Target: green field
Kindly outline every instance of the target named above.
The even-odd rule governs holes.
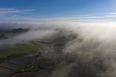
[[[23,54],[32,52],[33,51],[38,49],[40,47],[31,43],[27,42],[28,43],[21,44],[17,44],[9,46],[1,47],[0,50],[0,59],[6,58],[11,56]]]
[[[42,43],[37,42],[33,42],[36,43],[34,44],[40,46],[44,49],[48,49],[51,48],[47,45]]]
[[[31,64],[22,69],[21,69],[15,73],[9,76],[12,77],[24,77],[22,76],[27,77],[36,77],[34,76],[41,77],[58,77],[64,74],[65,72],[66,74],[66,69],[62,67],[61,62],[63,61],[58,61],[59,58],[57,58],[59,56],[58,54],[45,54],[47,55],[42,55],[44,56],[40,57]],[[52,57],[54,57],[56,56],[57,57],[55,58]]]
[[[0,60],[7,58],[9,58],[13,56],[24,54],[29,53],[36,50],[36,51],[41,48],[44,49],[46,49],[51,48],[45,44],[37,42],[27,42],[25,43],[20,43],[13,45],[8,46],[4,46],[0,48]],[[32,54],[35,55],[37,54]],[[30,56],[32,56],[31,54]]]

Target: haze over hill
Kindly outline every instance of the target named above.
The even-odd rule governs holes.
[[[7,52],[9,53],[2,57],[4,57],[8,56],[11,52],[12,55],[20,54],[13,51],[17,50],[21,53],[29,53],[28,49],[29,49],[33,50],[39,47],[40,51],[46,51],[43,49],[50,48],[55,51],[46,54],[41,56],[45,56],[38,59],[40,60],[37,59],[35,63],[31,63],[39,66],[39,62],[40,62],[40,66],[45,70],[50,67],[46,67],[42,66],[43,61],[48,60],[48,64],[50,65],[49,62],[52,64],[58,63],[61,68],[57,69],[57,70],[53,68],[50,72],[50,77],[55,77],[56,74],[58,74],[57,77],[116,77],[116,20],[116,1],[114,0],[1,0],[0,5],[0,50],[1,48],[0,54],[4,54],[2,53]],[[45,55],[50,55],[49,57],[53,57],[49,61],[47,56]],[[17,31],[17,29],[24,29],[21,31]],[[28,70],[32,72],[30,69],[34,69],[34,66]],[[36,71],[40,71],[42,69],[36,69]],[[50,41],[46,43],[42,41]],[[9,49],[12,48],[8,52],[7,48]],[[54,74],[52,75],[51,76],[51,71]],[[56,62],[53,62],[55,58]],[[12,31],[14,28],[14,32],[13,33]],[[65,68],[65,73],[61,71],[64,71]],[[56,54],[56,51],[60,51],[58,52]],[[45,59],[44,57],[47,57],[46,60]],[[24,49],[24,52],[21,50]],[[12,32],[11,33],[8,32],[10,31]],[[43,40],[41,41],[37,41],[39,40]],[[55,67],[58,65],[54,66]]]
[[[115,38],[116,40],[115,32],[116,30],[115,23],[108,23],[110,24],[104,23],[83,23],[65,22],[60,22],[62,23],[54,22],[48,22],[50,23],[46,23],[36,24],[37,25],[29,24],[32,26],[27,26],[25,27],[25,24],[20,24],[21,26],[19,27],[23,28],[30,28],[30,30],[29,31],[15,36],[11,38],[5,39],[0,41],[0,45],[4,45],[15,44],[19,42],[30,41],[36,39],[52,39],[57,36],[59,36],[61,35],[66,37],[67,38],[73,37],[69,35],[75,35],[76,37],[67,41],[66,41],[65,45],[63,49],[64,49],[64,54],[68,53],[72,54],[73,52],[77,52],[77,55],[78,53],[77,58],[78,57],[87,63],[91,61],[92,61],[91,66],[94,68],[91,68],[90,72],[87,73],[91,73],[93,69],[96,69],[95,74],[96,72],[96,76],[91,75],[94,77],[98,76],[101,77],[103,76],[108,77],[115,77],[116,75],[115,73],[116,69],[116,60],[115,62],[116,54],[116,45]],[[101,72],[95,68],[97,65],[95,66],[93,63],[97,61],[98,64],[99,64],[99,60],[101,61],[103,58],[103,63],[101,64],[100,62],[101,67],[105,68],[105,70],[100,70]],[[99,56],[98,61],[94,60],[93,62],[94,57],[96,57]],[[67,67],[72,68],[72,65],[75,65],[75,62],[71,64],[71,67],[70,66],[70,65]],[[18,23],[16,23],[10,27],[12,27],[12,28]],[[90,64],[84,67],[90,67]],[[83,71],[84,74],[87,71]],[[64,38],[62,37],[61,37],[62,39]],[[79,53],[81,53],[82,54],[78,54]],[[81,68],[82,67],[78,68],[81,69]],[[108,76],[107,74],[108,72]],[[8,23],[7,24],[8,26]]]

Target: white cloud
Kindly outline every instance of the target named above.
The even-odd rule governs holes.
[[[91,16],[89,15],[73,15],[76,16],[82,16],[80,17],[87,16]]]
[[[89,38],[93,37],[91,38],[98,38],[104,41],[106,41],[103,39],[111,40],[116,39],[115,32],[116,34],[116,23],[90,23],[74,22],[47,22],[45,23],[34,24],[30,23],[0,23],[0,28],[14,29],[15,28],[28,28],[32,29],[28,32],[12,38],[13,39],[8,39],[10,40],[14,40],[12,41],[17,40],[14,42],[21,41],[26,41],[38,38],[40,38],[51,35],[56,32],[56,29],[60,29],[72,31],[76,32],[77,34],[80,33],[82,34],[79,34],[83,37]],[[3,40],[1,41],[0,42],[5,43],[3,42],[10,43]]]
[[[102,17],[96,17],[92,16],[94,17],[90,16],[92,17],[82,17],[85,18],[104,18]]]
[[[11,16],[7,16],[3,15],[5,16],[0,16],[0,20],[3,21],[1,20],[6,20],[12,22],[18,21],[19,20],[23,20],[20,22],[103,22],[106,20],[100,19],[104,17],[93,17],[95,16],[91,17],[63,17],[59,18],[61,17],[57,18],[37,18],[25,17],[17,15]]]
[[[116,15],[109,15],[111,16],[106,16],[109,17],[116,17]]]
[[[112,14],[116,14],[116,13],[109,13]]]
[[[47,22],[45,21],[50,22],[48,21],[53,22],[59,21],[64,22],[65,20],[65,22],[69,21],[68,22],[72,21],[70,22],[74,21],[75,22],[102,22],[106,21],[106,18],[112,17],[110,18],[115,17],[116,17],[116,15],[113,15],[113,14],[116,14],[116,13],[109,13],[112,14],[112,15],[106,16],[99,16],[85,15],[78,15],[74,17],[65,17],[51,18],[34,18],[27,16],[22,16],[21,14],[31,13],[36,10],[30,9],[21,10],[14,8],[0,8],[0,21],[8,21],[13,22],[21,20],[19,21],[22,22],[26,22],[24,21],[29,22]],[[10,15],[7,15],[8,14]]]
[[[16,8],[0,8],[0,10],[5,10],[3,11],[7,10],[6,11],[10,10],[14,10]]]
[[[105,22],[105,20],[99,19],[97,18],[104,18],[102,17],[96,17],[92,16],[94,17],[66,17],[62,18],[64,17],[60,18],[44,18],[38,19],[34,19],[34,21],[50,21],[55,22],[53,21],[58,22],[56,21],[65,22]],[[33,20],[33,19],[32,18],[32,20]]]
[[[24,12],[36,11],[32,9],[31,10],[25,9],[27,10],[20,10],[13,8],[0,8],[0,14],[4,14],[13,13],[26,13]]]

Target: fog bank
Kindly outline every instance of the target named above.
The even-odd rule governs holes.
[[[2,40],[0,42],[1,47],[3,45],[14,44],[19,42],[30,41],[34,39],[45,39],[50,38],[48,39],[53,39],[53,36],[58,36],[61,34],[62,34],[66,35],[66,38],[70,38],[71,37],[67,35],[69,34],[70,35],[72,33],[78,37],[68,40],[63,49],[64,49],[64,54],[68,54],[67,53],[71,55],[72,53],[76,53],[74,62],[73,62],[66,67],[67,69],[78,68],[74,70],[78,73],[81,69],[82,71],[80,72],[84,75],[81,76],[80,73],[75,74],[75,77],[110,77],[115,77],[116,75],[116,37],[116,23],[85,23],[77,22],[79,23],[73,22],[46,22],[33,25],[35,24],[30,23],[29,26],[25,26],[26,22],[25,24],[20,23],[16,23],[9,26],[11,28],[16,28],[15,26],[18,24],[20,24],[17,28],[21,27],[22,28],[27,28],[31,29],[27,32],[13,37],[8,39]],[[7,28],[8,26],[9,22],[8,24],[7,22]],[[80,65],[77,64],[81,63],[80,64]]]

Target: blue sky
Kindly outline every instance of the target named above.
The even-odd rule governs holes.
[[[0,0],[0,22],[41,22],[50,21],[54,22],[55,21],[76,22],[115,22],[116,18],[116,0]]]

